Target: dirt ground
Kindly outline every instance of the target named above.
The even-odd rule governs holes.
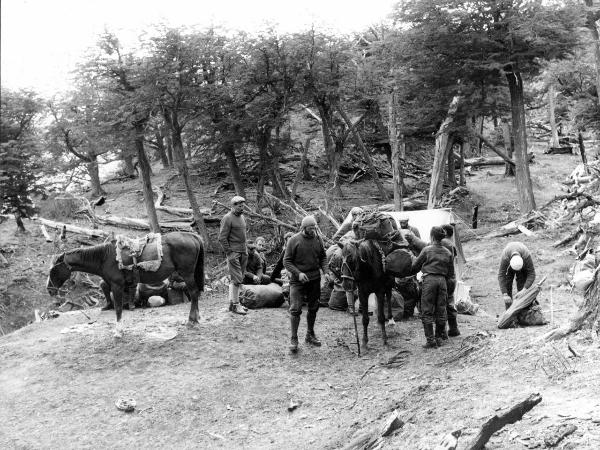
[[[383,442],[383,449],[432,449],[449,431],[462,430],[458,448],[464,448],[488,418],[537,392],[543,401],[513,425],[506,426],[489,441],[487,449],[545,448],[569,424],[577,428],[554,448],[600,449],[600,347],[584,332],[554,343],[539,342],[540,335],[568,321],[582,297],[567,286],[568,271],[575,257],[566,250],[555,250],[550,244],[566,234],[566,229],[540,229],[533,236],[467,241],[463,246],[467,261],[464,278],[481,310],[476,316],[459,315],[461,334],[439,349],[423,350],[423,332],[419,319],[399,322],[388,328],[390,346],[384,348],[375,318],[370,325],[370,351],[357,357],[352,316],[325,308],[319,311],[316,330],[324,345],[320,348],[307,348],[302,341],[298,356],[288,355],[289,325],[285,307],[251,311],[248,316],[233,316],[226,311],[226,292],[217,289],[203,294],[200,304],[201,323],[195,330],[185,327],[189,304],[124,312],[125,337],[117,341],[112,336],[114,312],[95,309],[62,313],[58,318],[12,330],[33,319],[32,308],[48,309],[52,304],[44,289],[54,243],[44,243],[34,223],[26,222],[30,235],[14,236],[14,223],[0,224],[0,245],[11,265],[0,274],[3,313],[12,319],[1,322],[5,335],[0,338],[0,448],[159,448],[338,449],[364,432],[378,428],[395,409],[406,424]],[[495,278],[500,251],[510,239],[523,241],[532,251],[539,278],[549,276],[538,299],[549,320],[552,302],[552,325],[498,331],[495,318],[504,309]],[[472,205],[479,202],[480,227],[497,227],[518,216],[514,181],[503,177],[503,166],[477,170],[467,181],[470,195],[455,211],[468,222]],[[531,166],[538,206],[561,192],[560,181],[577,165],[576,155],[544,155],[536,148],[535,164]],[[107,183],[110,195],[105,207],[113,214],[143,216],[143,206],[137,182]],[[368,179],[347,190],[348,205],[377,192]],[[124,414],[114,404],[122,396],[134,398],[136,411]],[[312,196],[317,188],[302,185],[300,195]],[[291,401],[300,405],[288,412]],[[210,207],[208,194],[201,200]],[[303,316],[300,331],[306,330]]]

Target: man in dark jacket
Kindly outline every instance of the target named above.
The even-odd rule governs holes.
[[[261,284],[265,285],[271,283],[271,279],[270,276],[266,275],[266,259],[264,255],[264,252],[266,248],[266,240],[262,237],[258,237],[253,244],[248,244],[248,258],[243,284],[248,285],[257,285]]]
[[[498,273],[498,281],[505,305],[506,310],[511,306],[513,299],[512,291],[513,287],[513,281],[516,277],[517,291],[530,288],[536,277],[535,270],[530,252],[524,244],[520,242],[510,242],[504,249],[501,256],[500,265]]]
[[[424,347],[436,347],[441,345],[443,338],[447,339],[445,328],[447,317],[446,313],[447,293],[447,279],[455,279],[452,253],[444,247],[441,242],[445,235],[444,229],[435,225],[431,230],[431,238],[432,244],[424,248],[417,259],[413,262],[412,273],[423,272],[423,282],[421,298],[421,314],[426,340]],[[435,337],[433,327],[434,322],[436,326]]]
[[[457,319],[458,313],[455,304],[454,292],[456,287],[456,279],[447,279],[447,294],[448,298],[447,303],[447,319],[449,327],[448,335],[452,337],[459,336],[460,332],[458,328]],[[454,226],[451,224],[446,224],[441,226],[447,236],[441,241],[442,245],[450,251],[453,257],[453,265],[457,255],[457,251],[453,242],[454,230]]]
[[[305,216],[301,224],[301,231],[290,238],[286,246],[283,264],[290,277],[290,306],[291,338],[290,351],[295,354],[298,349],[298,338],[297,334],[301,316],[303,299],[306,298],[308,310],[307,315],[307,326],[306,343],[319,347],[321,343],[317,338],[314,331],[314,326],[319,305],[321,278],[320,269],[326,274],[326,253],[322,242],[316,231],[317,224],[315,219],[311,216]]]
[[[229,287],[229,299],[230,303],[229,310],[235,314],[247,314],[247,310],[244,306],[239,304],[239,292],[240,286],[243,282],[248,256],[246,241],[246,223],[242,214],[244,209],[245,199],[240,196],[234,196],[231,200],[232,207],[231,211],[224,216],[221,221],[219,235],[219,241],[225,252],[231,281]]]

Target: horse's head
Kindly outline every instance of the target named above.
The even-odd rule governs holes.
[[[358,281],[359,275],[360,258],[359,253],[359,243],[354,241],[349,241],[344,244],[338,244],[342,248],[341,276],[343,289],[347,291],[353,291],[355,288],[355,283]]]
[[[70,265],[66,262],[65,257],[65,253],[61,253],[54,262],[49,274],[46,287],[48,292],[51,296],[56,296],[58,293],[60,287],[70,278],[72,270]]]

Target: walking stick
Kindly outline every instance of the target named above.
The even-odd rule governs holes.
[[[352,291],[346,291],[346,295],[348,303],[349,302],[351,302],[352,308],[352,313],[353,317],[355,334],[357,347],[358,349],[358,356],[362,355],[361,354],[360,350],[360,346],[357,327],[356,314],[355,309],[354,292]]]

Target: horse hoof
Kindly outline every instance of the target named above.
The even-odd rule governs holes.
[[[123,333],[119,331],[115,331],[113,334],[114,338],[118,339],[122,339],[123,337]]]
[[[198,320],[193,320],[189,319],[186,325],[188,329],[196,329],[199,324]]]

